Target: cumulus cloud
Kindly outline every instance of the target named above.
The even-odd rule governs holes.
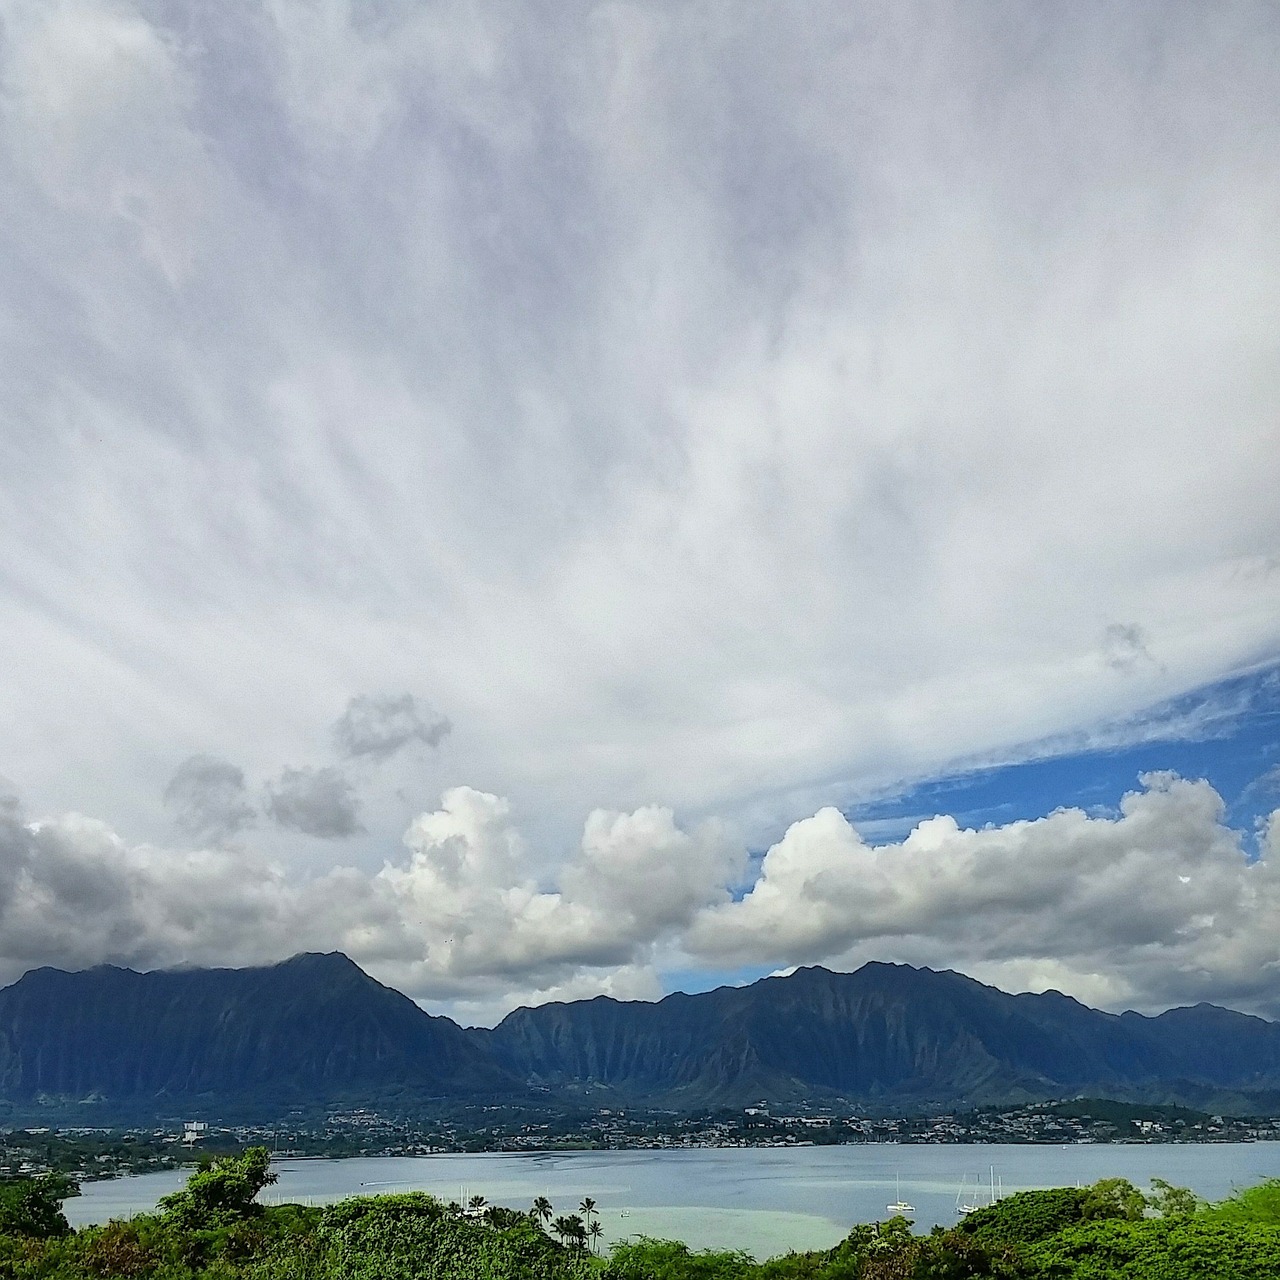
[[[504,799],[463,786],[445,792],[439,808],[415,818],[404,836],[405,854],[372,873],[349,867],[302,878],[244,850],[172,851],[127,843],[103,824],[75,815],[29,822],[12,799],[0,809],[0,968],[11,977],[32,965],[247,963],[278,959],[300,949],[343,949],[376,976],[439,1008],[488,1021],[515,1005],[599,994],[651,998],[661,993],[658,962],[789,967],[815,961],[846,969],[873,957],[957,968],[1011,990],[1057,988],[1107,1007],[1157,1008],[1204,999],[1280,1016],[1280,812],[1271,816],[1256,859],[1249,858],[1209,784],[1155,773],[1108,818],[1065,809],[1036,820],[965,831],[947,816],[928,819],[898,844],[871,846],[832,808],[795,823],[768,852],[743,897],[734,897],[747,867],[742,848],[714,823],[683,830],[664,808],[592,813],[553,885],[540,884],[529,875],[530,851]]]
[[[677,828],[670,810],[646,807],[629,814],[596,811],[588,817],[578,851],[561,867],[558,889],[542,889],[525,871],[528,860],[523,838],[511,822],[507,801],[463,786],[446,792],[439,810],[416,818],[404,838],[411,855],[408,863],[387,865],[378,875],[379,888],[394,895],[401,917],[418,921],[428,944],[421,955],[403,955],[418,983],[456,984],[461,991],[470,978],[499,978],[537,983],[542,991],[562,988],[580,970],[615,969],[635,964],[655,942],[686,927],[698,910],[728,898],[727,887],[743,864],[743,853],[717,824],[707,823],[689,833]]]
[[[289,879],[280,868],[244,850],[169,851],[125,842],[104,824],[75,815],[37,822],[26,820],[15,800],[0,809],[0,968],[10,977],[43,962],[76,968],[107,961],[146,968],[182,963],[241,964],[275,960],[302,949],[342,949],[376,975],[423,999],[460,1003],[463,1011],[488,1018],[520,1003],[607,993],[635,998],[661,994],[652,963],[654,945],[682,930],[700,909],[727,900],[724,884],[740,871],[743,855],[714,823],[684,833],[666,810],[592,814],[561,888],[543,890],[526,874],[527,849],[504,800],[468,787],[446,792],[438,810],[418,816],[404,836],[408,856],[371,874],[343,867],[317,877]]]
[[[1143,789],[1126,795],[1117,817],[1098,817],[1068,808],[1037,820],[965,831],[945,815],[921,822],[901,844],[869,846],[837,810],[829,808],[793,825],[765,855],[758,878],[743,899],[702,913],[684,940],[695,955],[716,961],[788,964],[887,957],[962,969],[1016,988],[1055,985],[1114,1006],[1135,1002],[1148,1006],[1206,998],[1280,1012],[1275,992],[1280,970],[1280,865],[1273,835],[1261,860],[1250,861],[1239,833],[1224,824],[1222,800],[1209,784],[1156,773],[1143,777]]]
[[[362,830],[359,818],[359,802],[354,786],[339,768],[286,767],[277,778],[267,784],[266,810],[273,820],[282,827],[308,835],[332,839],[348,837]]]
[[[376,761],[388,759],[412,742],[417,741],[434,748],[453,730],[448,718],[420,707],[411,693],[399,695],[357,695],[350,700],[342,716],[334,726],[334,736],[340,751],[349,758],[368,757]]]
[[[15,803],[0,809],[0,963],[8,979],[42,963],[74,969],[108,961],[145,969],[185,962],[212,964],[278,959],[285,932],[307,923],[297,913],[297,896],[277,871],[245,851],[221,849],[175,852],[126,842],[100,822],[74,814],[30,822]]]
[[[198,754],[187,759],[178,768],[164,789],[164,801],[173,814],[177,826],[188,835],[219,841],[228,838],[253,825],[258,814],[248,799],[243,771],[229,762],[206,754]]]

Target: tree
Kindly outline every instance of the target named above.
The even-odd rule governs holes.
[[[1132,1183],[1122,1178],[1111,1178],[1102,1180],[1085,1189],[1086,1193],[1081,1204],[1081,1216],[1086,1221],[1101,1219],[1117,1219],[1136,1221],[1143,1217],[1146,1209],[1146,1199]]]
[[[199,1230],[227,1226],[261,1212],[261,1207],[255,1203],[255,1197],[264,1186],[275,1182],[277,1175],[270,1171],[270,1155],[265,1147],[253,1147],[238,1156],[222,1159],[192,1174],[182,1189],[161,1199],[158,1206],[166,1218],[184,1229]]]
[[[1146,1197],[1148,1205],[1164,1218],[1185,1217],[1194,1214],[1205,1204],[1191,1189],[1176,1186],[1160,1178],[1151,1178],[1151,1185],[1154,1192]]]
[[[586,1228],[582,1217],[577,1214],[572,1214],[567,1217],[567,1233],[571,1242],[577,1247],[585,1249],[587,1237]]]
[[[599,1242],[603,1234],[603,1229],[602,1225],[598,1219],[591,1222],[587,1229],[587,1233],[591,1239],[593,1248],[593,1252],[598,1253],[599,1249]]]
[[[553,1205],[546,1196],[537,1196],[532,1203],[531,1215],[537,1220],[544,1224],[548,1223],[553,1215]]]
[[[586,1230],[582,1219],[578,1214],[556,1217],[552,1224],[552,1229],[559,1239],[564,1243],[578,1247],[585,1248],[586,1238]]]
[[[70,1228],[61,1207],[64,1200],[79,1194],[78,1184],[61,1173],[50,1173],[38,1178],[23,1178],[0,1181],[0,1233],[44,1239],[69,1234]]]

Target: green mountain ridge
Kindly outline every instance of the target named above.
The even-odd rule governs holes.
[[[598,998],[515,1010],[495,1028],[467,1028],[424,1012],[407,997],[377,982],[341,953],[301,955],[275,966],[244,969],[188,969],[142,973],[106,966],[73,973],[48,968],[33,971],[0,992],[0,1097],[21,1108],[41,1098],[98,1100],[99,1111],[169,1107],[211,1100],[267,1112],[291,1105],[393,1099],[404,1109],[458,1101],[580,1106],[585,1101],[686,1109],[827,1099],[883,1110],[925,1111],[1086,1095],[1237,1110],[1267,1109],[1280,1094],[1280,1024],[1206,1004],[1150,1016],[1096,1011],[1060,993],[1010,995],[955,972],[871,962],[851,974],[814,967],[753,983],[649,1002]]]
[[[77,1099],[94,1096],[109,1100],[264,1097],[276,1102],[416,1086],[425,1096],[466,1096],[515,1086],[453,1021],[426,1014],[406,996],[376,982],[342,954],[302,954],[273,967],[237,969],[189,969],[140,973],[107,965],[75,973],[46,968],[33,971],[0,993],[0,1096],[16,1100],[45,1095]]]

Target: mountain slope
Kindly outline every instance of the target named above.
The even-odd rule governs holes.
[[[108,966],[72,974],[49,968],[32,971],[0,994],[0,1092],[8,1098],[100,1096],[109,1099],[259,1096],[313,1098],[408,1085],[428,1095],[456,1095],[509,1088],[513,1082],[450,1019],[430,1017],[406,997],[374,981],[345,956],[304,954],[276,966],[235,970],[187,970],[140,973]]]
[[[593,1084],[636,1099],[738,1104],[760,1097],[782,1098],[828,1094],[869,1102],[946,1106],[1063,1095],[1087,1090],[1168,1092],[1186,1082],[1213,1088],[1259,1088],[1280,1086],[1280,1026],[1208,1005],[1149,1018],[1131,1013],[1118,1016],[1092,1010],[1059,993],[1012,996],[959,974],[872,963],[849,975],[814,967],[740,988],[669,997],[653,1005],[604,999],[516,1010],[484,1038],[504,1068],[546,1087]]]
[[[303,955],[269,968],[139,973],[107,966],[76,973],[37,969],[0,993],[0,1096],[18,1105],[40,1098],[100,1100],[99,1108],[175,1108],[187,1101],[234,1103],[263,1112],[336,1100],[388,1102],[405,1111],[447,1100],[576,1103],[584,1098],[684,1108],[828,1097],[882,1109],[921,1110],[1082,1095],[1192,1104],[1280,1091],[1280,1025],[1205,1004],[1152,1016],[1101,1013],[1059,993],[1009,995],[958,973],[872,963],[851,974],[810,967],[782,977],[649,1003],[598,999],[515,1010],[494,1029],[463,1029],[371,979],[343,955]]]

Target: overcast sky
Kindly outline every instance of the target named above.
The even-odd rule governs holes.
[[[1274,4],[509,3],[0,0],[0,793],[0,981],[35,965],[247,963],[335,947],[430,1006],[485,1020],[520,1002],[604,991],[641,997],[806,963],[896,959],[962,969],[1011,989],[1057,987],[1112,1008],[1212,999],[1280,1015],[1280,696],[1280,17]],[[1067,756],[1099,762],[1089,788],[1026,789],[1024,770]],[[978,818],[951,810],[941,780],[982,775],[1000,792]]]

